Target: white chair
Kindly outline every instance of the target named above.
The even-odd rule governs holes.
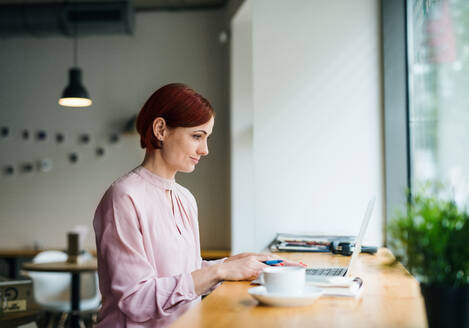
[[[33,282],[33,288],[35,301],[39,304],[42,309],[51,312],[71,312],[70,290],[71,284],[71,273],[27,272]],[[80,311],[84,312],[97,311],[100,305],[101,299],[101,294],[99,293],[97,273],[81,273],[80,296]],[[67,260],[67,253],[59,251],[43,251],[33,258],[33,263],[61,262]],[[80,257],[91,258],[90,253],[86,253]]]

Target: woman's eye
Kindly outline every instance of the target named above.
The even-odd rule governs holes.
[[[201,139],[202,136],[200,135],[193,135],[193,138],[197,140]]]

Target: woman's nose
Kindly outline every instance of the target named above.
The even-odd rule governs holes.
[[[205,142],[207,141],[203,142],[201,146],[199,147],[198,151],[201,156],[205,156],[208,155],[209,152],[207,142]]]

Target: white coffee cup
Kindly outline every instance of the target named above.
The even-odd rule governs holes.
[[[269,267],[264,269],[263,274],[264,285],[269,293],[276,293],[292,295],[297,295],[303,293],[304,288],[305,284],[305,268],[301,267],[291,266],[286,267]]]

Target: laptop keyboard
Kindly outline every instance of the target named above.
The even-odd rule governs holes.
[[[308,275],[321,276],[345,276],[347,269],[346,267],[338,267],[336,268],[312,268],[306,269],[306,274]]]

